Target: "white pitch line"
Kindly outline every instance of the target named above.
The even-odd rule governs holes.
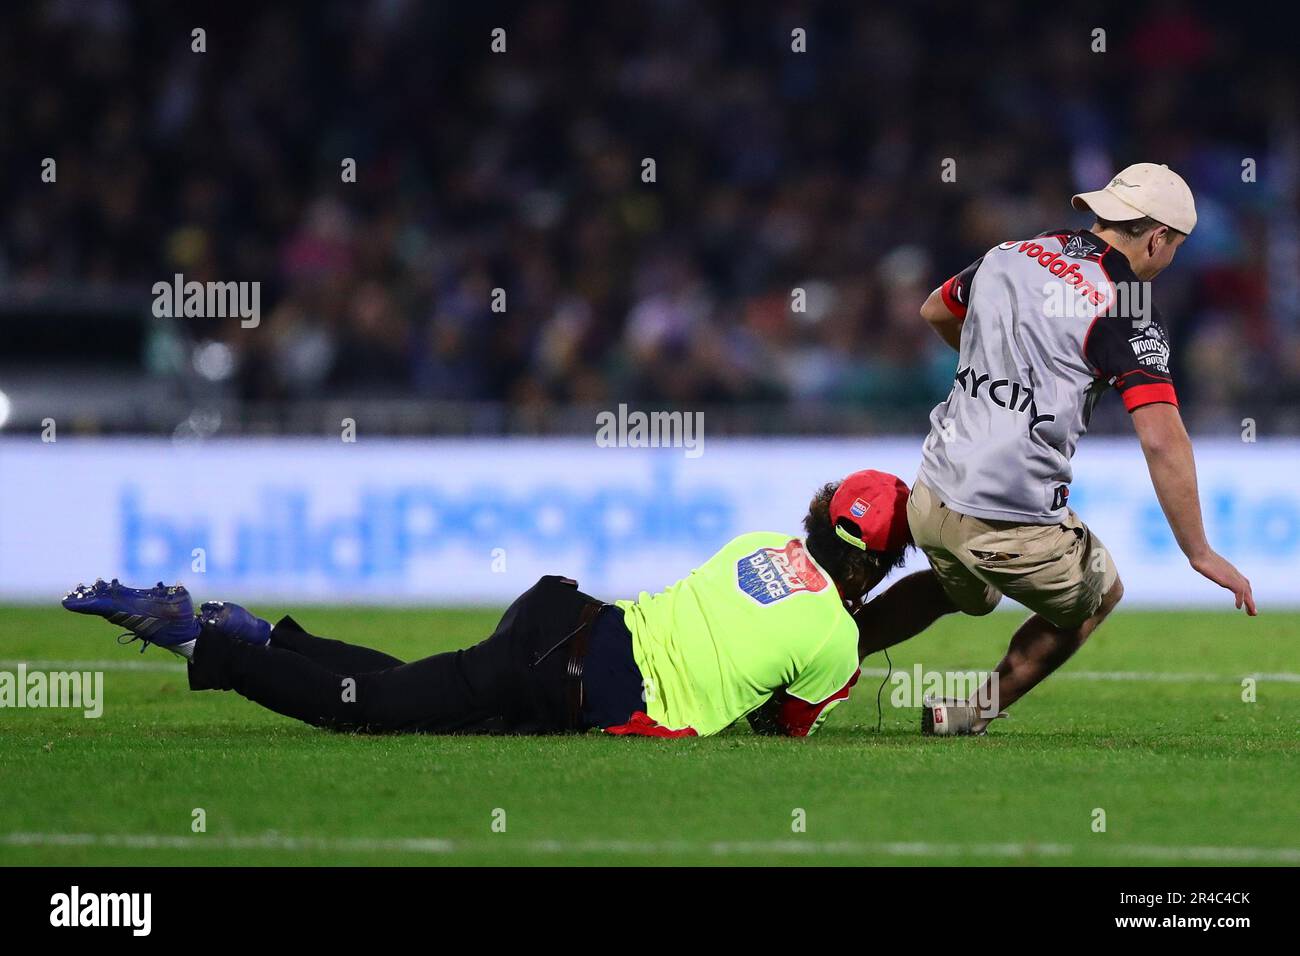
[[[1300,674],[1283,672],[1275,673],[1250,673],[1237,676],[1190,673],[1156,672],[1110,672],[1088,671],[1066,671],[1052,676],[1056,679],[1068,679],[1088,681],[1121,681],[1177,683],[1200,682],[1238,682],[1249,677],[1259,682],[1300,683]]]
[[[1049,679],[1054,682],[1065,680],[1132,682],[1181,683],[1237,683],[1248,677],[1260,682],[1300,683],[1300,674],[1287,672],[1264,673],[1260,672],[1245,674],[1236,676],[1206,673],[1105,671],[1078,671],[1068,670],[1052,674]],[[863,668],[860,673],[864,677],[885,677],[891,672],[885,668]],[[911,674],[911,669],[895,667],[892,673]],[[966,673],[967,669],[953,668],[952,671]],[[968,671],[978,671],[973,668]]]
[[[1193,683],[1237,683],[1248,677],[1260,682],[1279,683],[1300,683],[1300,673],[1284,672],[1259,672],[1237,675],[1185,672],[1077,671],[1066,670],[1052,675],[1051,681],[1071,680],[1121,682]],[[179,661],[158,660],[117,660],[0,659],[0,669],[12,669],[23,663],[29,670],[119,671],[182,674],[187,667]],[[884,668],[863,668],[861,672],[864,677],[884,677],[890,672]],[[893,673],[912,673],[908,668],[894,668]]]
[[[1066,858],[1095,849],[1107,857],[1141,859],[1155,862],[1300,863],[1300,848],[1225,846],[1165,846],[1098,843],[1095,847],[1050,843],[970,843],[823,841],[792,839],[765,841],[526,840],[516,841],[506,837],[469,840],[442,838],[398,838],[388,839],[291,836],[272,833],[252,836],[60,833],[17,833],[0,836],[0,845],[11,847],[94,848],[133,850],[190,850],[393,853],[439,855],[503,852],[526,855],[671,856],[698,854],[719,857],[772,855],[779,856],[830,856],[910,858],[991,857],[1010,859]]]
[[[97,671],[153,672],[160,673],[185,673],[186,665],[178,661],[161,660],[156,658],[152,660],[113,659],[109,660],[66,660],[44,659],[0,659],[0,669],[12,669],[22,664],[29,670]]]

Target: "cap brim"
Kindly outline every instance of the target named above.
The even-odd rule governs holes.
[[[1073,208],[1080,211],[1091,212],[1100,219],[1117,222],[1128,221],[1144,217],[1146,214],[1121,200],[1105,189],[1073,195],[1071,202]]]

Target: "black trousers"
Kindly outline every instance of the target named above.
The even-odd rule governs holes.
[[[574,708],[575,677],[571,646],[585,606],[599,603],[562,577],[548,575],[517,599],[505,613],[491,636],[474,646],[406,663],[380,651],[310,635],[288,616],[273,628],[269,647],[258,647],[205,628],[197,641],[188,672],[191,690],[231,690],[276,712],[316,726],[342,731],[369,732],[548,734],[625,721],[641,705],[639,674],[629,673],[630,639],[618,608],[604,607],[597,616],[591,656],[598,665],[590,676],[598,708]]]

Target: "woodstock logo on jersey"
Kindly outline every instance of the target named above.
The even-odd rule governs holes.
[[[740,559],[736,566],[737,584],[740,590],[760,604],[768,605],[800,592],[819,592],[828,586],[828,580],[812,561],[801,541],[794,538],[783,548],[762,548]]]
[[[1161,327],[1152,323],[1130,338],[1130,345],[1142,365],[1156,368],[1160,372],[1167,374],[1170,355],[1170,346]]]

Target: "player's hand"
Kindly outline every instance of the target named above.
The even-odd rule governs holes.
[[[1229,562],[1212,550],[1206,557],[1191,560],[1191,565],[1199,573],[1220,586],[1233,592],[1236,608],[1240,609],[1244,606],[1249,616],[1256,616],[1257,612],[1249,580]]]

